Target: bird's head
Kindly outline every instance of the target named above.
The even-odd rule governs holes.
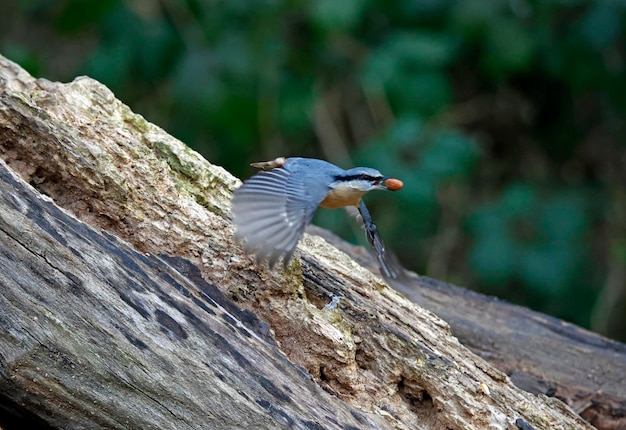
[[[402,181],[388,176],[383,176],[378,170],[364,167],[359,167],[347,170],[343,174],[336,177],[335,186],[343,188],[350,188],[364,193],[376,189],[394,191],[400,190],[403,186]]]

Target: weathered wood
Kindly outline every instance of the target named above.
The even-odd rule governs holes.
[[[337,404],[332,396],[319,388],[304,371],[286,360],[269,334],[268,327],[248,311],[241,311],[214,286],[203,281],[198,269],[187,261],[139,254],[114,236],[98,232],[61,210],[48,198],[37,193],[13,175],[4,163],[0,162],[0,299],[0,354],[2,369],[0,389],[3,395],[35,412],[51,424],[63,428],[140,428],[145,429],[310,427],[315,423],[326,428],[350,426],[380,426],[380,418],[361,411],[346,403]]]
[[[532,393],[553,396],[562,400],[599,429],[615,429],[626,428],[626,346],[555,318],[498,300],[430,280],[424,280],[420,283],[423,299],[420,303],[451,324],[453,334],[457,336],[463,344],[508,375],[517,386]]]
[[[609,339],[558,319],[490,297],[435,280],[408,273],[401,281],[390,281],[394,288],[413,301],[430,310],[450,324],[452,333],[467,347],[509,376],[518,387],[535,394],[543,394],[561,399],[597,428],[609,430],[626,428],[626,345]],[[377,261],[359,247],[355,247],[319,228],[312,228],[311,232],[320,235],[372,271],[377,271]]]
[[[168,416],[183,426],[212,428],[231,425],[241,415],[240,426],[295,426],[409,428],[460,429],[517,428],[527,422],[535,428],[591,428],[570,409],[556,399],[529,394],[515,387],[507,376],[459,344],[446,323],[403,297],[321,238],[305,236],[296,259],[287,272],[258,268],[233,241],[228,212],[230,194],[239,182],[124,106],[104,86],[84,77],[66,85],[33,79],[14,64],[0,57],[0,150],[9,167],[54,200],[42,224],[6,191],[6,204],[21,221],[3,215],[3,227],[18,244],[8,241],[3,249],[24,248],[20,276],[31,277],[37,288],[0,302],[14,317],[6,320],[3,345],[18,345],[15,351],[3,350],[1,390],[51,420],[55,417],[89,419],[94,408],[102,412],[91,425],[141,427],[161,425]],[[187,268],[178,275],[161,260],[142,256],[107,234],[102,240],[86,225],[74,232],[67,219],[52,222],[63,214],[55,205],[61,206],[82,220],[123,239],[142,252],[183,257],[197,265],[205,282]],[[226,310],[209,300],[205,281],[215,285],[230,299],[260,316],[269,325],[286,361],[272,345],[242,324],[251,314]],[[8,277],[2,280],[2,294],[20,294]],[[337,310],[324,308],[334,294],[341,297]],[[305,368],[318,386],[303,376],[289,361]],[[39,249],[37,238],[61,248]],[[148,408],[135,407],[133,402],[148,398]]]

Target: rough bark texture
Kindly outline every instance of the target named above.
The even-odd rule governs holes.
[[[450,325],[452,333],[468,348],[508,375],[518,387],[535,394],[543,394],[561,399],[596,427],[600,429],[626,429],[626,345],[603,337],[558,319],[467,290],[427,278],[408,274],[409,278],[391,282],[394,287],[408,298],[435,313]],[[326,231],[316,228],[315,233],[324,237],[366,267],[376,271],[376,261],[360,248],[345,243]]]
[[[209,428],[449,428],[453,429],[518,428],[554,429],[591,428],[560,400],[519,390],[508,376],[457,342],[446,322],[401,295],[322,238],[306,235],[295,260],[286,272],[258,268],[233,241],[228,211],[230,195],[240,182],[121,104],[105,86],[83,77],[65,85],[34,78],[0,56],[0,151],[7,165],[1,164],[0,254],[5,271],[0,278],[0,323],[2,327],[0,393],[58,427]],[[336,295],[341,297],[337,310],[323,307]],[[624,354],[615,347],[615,362],[624,368]],[[427,287],[422,297],[435,297]],[[34,190],[12,173],[17,172]],[[428,287],[429,282],[408,280]]]
[[[381,418],[361,411],[346,403],[336,403],[333,397],[319,388],[304,371],[286,360],[274,343],[265,324],[248,311],[242,311],[225,298],[216,287],[203,281],[196,266],[182,259],[166,259],[138,253],[115,237],[95,230],[66,213],[14,176],[5,164],[0,163],[0,263],[1,348],[2,379],[0,386],[2,394],[35,413],[53,426],[61,428],[131,428],[152,429],[308,427],[316,423],[328,428],[336,426],[381,426]]]

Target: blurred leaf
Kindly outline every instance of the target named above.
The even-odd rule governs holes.
[[[545,204],[541,212],[541,224],[542,230],[548,234],[551,240],[556,242],[565,241],[579,240],[583,239],[589,228],[589,221],[587,213],[587,203],[581,193],[570,192],[558,195]]]
[[[188,105],[203,105],[209,107],[216,107],[223,103],[226,96],[225,92],[226,88],[220,78],[219,73],[218,62],[212,52],[208,50],[187,51],[182,58],[175,72],[171,86],[172,96],[176,98],[181,103]]]
[[[545,193],[541,195],[529,184],[518,183],[508,187],[496,205],[488,205],[473,214],[467,221],[475,238],[471,253],[472,267],[481,280],[491,284],[495,278],[489,266],[494,265],[500,269],[496,272],[501,275],[497,281],[503,283],[518,281],[541,297],[546,297],[565,293],[567,287],[584,273],[584,244],[583,239],[587,234],[589,226],[586,214],[586,201],[583,193],[574,191],[555,193]],[[496,253],[489,255],[487,244],[494,250],[504,253],[510,263],[506,272],[502,267],[502,257]],[[512,255],[516,256],[513,262],[508,258]]]
[[[144,24],[143,29],[138,39],[139,46],[135,49],[137,69],[141,72],[142,77],[148,81],[155,81],[167,77],[175,64],[180,54],[181,42],[175,34],[169,24],[163,20],[154,20]]]
[[[386,50],[378,50],[368,57],[364,64],[361,75],[361,78],[364,86],[368,89],[375,91],[380,90],[385,83],[391,82],[399,71],[399,60],[393,53]]]
[[[219,67],[221,73],[226,76],[230,76],[236,78],[245,78],[254,75],[255,71],[255,66],[251,57],[248,43],[243,32],[237,31],[226,31],[222,36],[218,44],[212,47],[212,52]]]
[[[81,30],[94,23],[98,22],[112,10],[121,4],[120,0],[101,0],[97,1],[83,0],[69,0],[62,2],[64,7],[57,15],[55,21],[56,28],[63,32],[74,32]]]
[[[458,7],[454,8],[452,12],[452,18],[454,23],[467,34],[468,38],[482,38],[483,34],[490,23],[499,20],[503,9],[506,5],[506,0],[483,0],[481,1],[471,1],[459,2]]]
[[[491,23],[488,27],[486,38],[486,49],[483,60],[484,65],[488,71],[496,76],[501,76],[513,72],[517,72],[529,67],[535,51],[535,43],[529,31],[522,28],[518,22],[514,20],[505,20],[501,19]]]
[[[548,246],[542,246],[534,247],[525,251],[520,257],[522,258],[519,265],[520,278],[527,287],[533,290],[541,296],[556,296],[565,293],[569,282],[577,273],[576,266],[574,268],[575,256],[571,249],[565,246],[561,247]]]
[[[382,88],[386,88],[389,93],[395,111],[404,113],[411,112],[429,115],[437,112],[450,103],[451,97],[451,91],[448,78],[442,69],[453,59],[456,51],[456,43],[449,37],[432,33],[408,32],[396,32],[390,37],[365,60],[361,73],[361,77],[364,87],[371,91],[380,92]]]
[[[364,165],[372,165],[381,170],[393,171],[404,167],[414,171],[421,152],[426,146],[424,139],[422,121],[418,118],[414,116],[404,116],[399,118],[393,123],[386,130],[366,144],[354,155],[354,159]]]
[[[391,36],[381,48],[392,56],[398,59],[402,66],[415,70],[427,68],[440,68],[448,65],[454,57],[456,50],[456,43],[449,35],[421,32],[396,32]]]
[[[449,0],[399,0],[398,3],[401,10],[404,15],[416,18],[417,19],[426,19],[440,16],[445,14],[450,5]]]
[[[450,102],[450,90],[448,80],[443,71],[437,70],[449,64],[456,51],[456,44],[452,38],[431,33],[411,32],[397,32],[390,37],[364,61],[361,75],[363,84],[367,88],[374,91],[379,91],[382,86],[386,86],[397,103],[396,109],[400,112],[414,110],[433,113]]]
[[[412,116],[404,116],[397,119],[387,133],[386,139],[389,145],[391,145],[397,150],[403,151],[407,150],[409,152],[405,155],[410,155],[411,151],[417,149],[419,144],[419,139],[423,132],[423,125],[419,118]],[[406,161],[406,157],[402,159]]]
[[[624,6],[620,12],[618,3],[608,2],[594,2],[591,8],[582,21],[582,30],[584,38],[591,47],[598,49],[602,49],[607,47],[614,43],[618,37],[623,36],[623,26],[619,14],[624,12]]]
[[[515,269],[517,254],[515,245],[507,233],[507,227],[503,219],[499,216],[497,207],[485,207],[478,212],[474,213],[468,221],[470,227],[477,236],[470,250],[469,257],[470,266],[483,282],[492,289],[502,289],[513,276]]]
[[[367,0],[343,0],[339,1],[333,0],[316,0],[312,5],[312,18],[316,24],[328,30],[336,31],[344,31],[355,26],[363,12]]]
[[[427,73],[403,74],[398,74],[387,86],[390,98],[395,110],[406,113],[410,112],[423,115],[431,115],[440,111],[445,107],[449,105],[451,100],[451,91],[447,77],[442,73]]]
[[[41,76],[42,66],[42,60],[37,53],[23,46],[14,43],[10,43],[2,46],[2,54],[11,60],[19,64],[33,76]]]
[[[429,172],[440,181],[453,178],[462,178],[470,174],[475,161],[477,160],[478,156],[474,143],[463,135],[452,131],[446,131],[437,134],[433,140],[432,144],[422,157],[420,165],[422,169]]]
[[[310,121],[309,116],[312,112],[314,101],[315,101],[310,82],[306,80],[287,79],[286,77],[281,87],[279,95],[279,103],[277,115],[280,127],[290,136],[295,134],[302,133],[309,129],[310,125]]]
[[[86,73],[108,85],[115,91],[119,91],[133,79],[138,79],[141,84],[147,84],[163,76],[173,68],[174,60],[179,43],[170,26],[163,20],[146,21],[127,8],[121,7],[112,11],[103,18],[102,27],[103,36],[99,47],[87,60],[85,65]],[[138,85],[130,84],[131,88],[137,90]]]
[[[118,91],[121,87],[127,76],[129,76],[132,69],[133,53],[132,45],[126,44],[116,44],[114,45],[103,45],[91,55],[86,64],[86,74],[103,83],[114,91]]]
[[[527,183],[516,182],[518,183],[509,183],[502,196],[500,206],[503,216],[508,217],[515,217],[524,214],[534,213],[536,209],[536,191],[534,187]]]

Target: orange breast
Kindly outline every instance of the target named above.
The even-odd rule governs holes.
[[[366,193],[361,191],[346,187],[339,187],[330,191],[325,198],[319,205],[326,208],[339,208],[347,206],[358,206],[360,199]]]

